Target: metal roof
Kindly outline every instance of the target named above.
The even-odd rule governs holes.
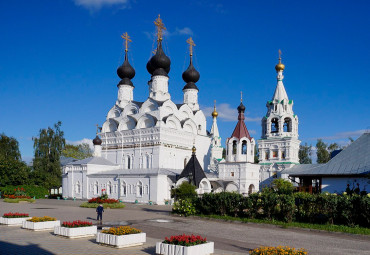
[[[69,163],[68,165],[82,165],[89,164],[100,165],[104,165],[117,166],[117,165],[110,161],[102,157],[91,157],[84,159]]]
[[[367,132],[360,136],[357,140],[352,143],[346,148],[325,164],[315,165],[311,164],[307,165],[299,165],[295,166],[290,169],[284,170],[284,172],[292,176],[324,175],[357,175],[370,173],[370,133]]]

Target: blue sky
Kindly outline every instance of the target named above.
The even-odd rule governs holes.
[[[46,128],[61,120],[67,141],[77,142],[94,137],[97,123],[102,125],[108,111],[113,105],[117,97],[116,83],[120,82],[115,70],[123,60],[123,43],[120,35],[127,31],[133,41],[130,46],[129,58],[136,71],[134,95],[134,100],[143,101],[148,97],[147,81],[151,78],[145,67],[154,46],[152,35],[155,30],[153,22],[159,13],[168,29],[164,44],[165,52],[172,60],[169,87],[173,102],[180,103],[182,99],[184,82],[180,76],[189,63],[188,48],[185,40],[192,35],[195,42],[195,65],[201,75],[199,83],[199,103],[209,117],[213,104],[216,99],[220,115],[218,122],[223,142],[232,132],[237,120],[236,108],[240,101],[240,91],[243,91],[245,105],[247,109],[247,127],[256,140],[261,136],[260,118],[266,114],[266,101],[271,100],[276,84],[276,73],[274,69],[278,56],[278,48],[283,51],[283,62],[286,66],[284,82],[289,98],[294,100],[294,110],[299,118],[299,134],[303,143],[315,144],[318,137],[326,141],[346,144],[349,136],[356,138],[365,130],[370,128],[370,105],[367,101],[370,90],[370,1],[364,1],[178,1],[86,0],[22,1],[0,1],[0,132],[18,139],[23,159],[27,160],[33,156],[32,137],[37,135],[40,128]],[[210,130],[211,120],[210,116],[207,125]]]

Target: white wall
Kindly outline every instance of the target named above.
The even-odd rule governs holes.
[[[350,185],[351,190],[353,187],[356,188],[358,182],[360,185],[359,187],[362,192],[364,189],[368,192],[370,192],[370,180],[366,178],[356,178],[336,177],[323,177],[322,180],[322,192],[336,193],[340,193],[344,192],[347,187],[347,184],[351,184]]]

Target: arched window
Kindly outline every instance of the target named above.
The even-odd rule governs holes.
[[[142,197],[143,195],[143,185],[141,181],[139,181],[136,186],[136,196],[138,197]]]
[[[285,118],[284,121],[284,132],[291,132],[292,130],[292,123],[290,118]]]
[[[281,158],[284,159],[285,159],[285,151],[282,151],[281,154]]]
[[[247,154],[247,141],[244,140],[242,143],[242,154]]]
[[[274,110],[277,111],[277,105],[275,105]]]
[[[125,181],[122,181],[121,184],[120,195],[122,196],[126,196],[127,192],[127,186]]]
[[[237,141],[235,140],[233,141],[232,154],[236,154],[237,152]]]
[[[99,192],[99,185],[97,180],[94,185],[94,193],[96,196]]]
[[[78,180],[75,186],[75,192],[76,194],[80,194],[81,192],[81,186],[79,181]]]
[[[131,158],[128,154],[127,159],[127,169],[131,169]]]
[[[279,131],[279,123],[278,118],[273,118],[271,122],[271,133],[278,133]]]
[[[253,193],[255,190],[255,188],[253,184],[252,183],[249,187],[248,192],[249,195]]]
[[[112,185],[110,181],[107,183],[107,186],[106,191],[108,195],[112,194]]]

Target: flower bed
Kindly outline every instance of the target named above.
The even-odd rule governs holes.
[[[52,230],[53,230],[55,226],[60,226],[60,221],[55,218],[47,216],[43,216],[45,217],[32,217],[32,218],[22,222],[22,227],[26,229],[30,229],[35,231]]]
[[[257,248],[249,252],[250,255],[306,255],[307,253],[303,248],[298,250],[297,249],[285,246],[271,247],[262,247],[264,246]]]
[[[146,233],[141,233],[141,230],[127,226],[122,226],[118,227],[113,227],[107,230],[103,230],[103,231],[97,234],[96,242],[109,245],[119,248],[135,246],[141,245],[146,242]]]
[[[26,202],[33,203],[37,200],[31,198],[27,199],[29,198],[17,198],[13,199],[9,198],[4,198],[4,200],[2,201],[9,203],[13,203]]]
[[[105,209],[117,209],[124,208],[126,204],[118,202],[120,203],[108,203],[110,204],[103,203],[104,210]],[[81,204],[80,207],[89,208],[97,208],[99,205],[99,203],[93,203],[85,202]]]
[[[206,255],[210,254],[214,252],[214,242],[207,242],[206,239],[199,236],[191,235],[187,235],[183,234],[178,236],[172,236],[169,238],[166,237],[164,241],[156,243],[156,254],[171,255],[189,255],[193,254],[202,255]]]
[[[4,198],[13,199],[31,199],[31,197],[26,195],[4,195]]]
[[[97,232],[97,226],[93,226],[91,222],[83,221],[78,220],[78,221],[69,222],[65,222],[60,226],[56,226],[54,229],[54,234],[67,237],[70,238],[80,238],[84,237],[93,236],[98,233]]]
[[[88,199],[88,203],[94,203],[101,204],[105,203],[108,204],[119,203],[119,200],[106,198],[107,199],[103,199],[100,197],[96,197],[94,198],[93,198],[89,200]]]
[[[22,225],[22,222],[28,219],[30,219],[29,214],[23,213],[17,213],[19,212],[14,213],[8,212],[10,213],[6,213],[1,217],[0,218],[0,224],[4,224],[9,226],[13,226]]]

